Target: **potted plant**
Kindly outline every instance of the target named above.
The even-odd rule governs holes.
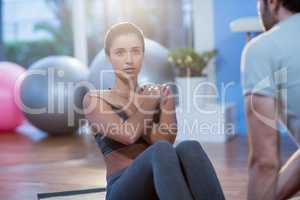
[[[179,105],[185,110],[191,111],[195,110],[194,104],[201,105],[203,102],[200,100],[193,101],[196,94],[207,94],[210,88],[207,88],[209,84],[202,84],[207,82],[207,75],[203,74],[203,71],[207,66],[212,59],[217,55],[217,51],[215,50],[203,52],[202,54],[197,53],[193,48],[176,48],[178,49],[171,50],[168,55],[168,61],[173,65],[176,76],[176,83],[179,96]]]
[[[168,55],[168,61],[173,65],[175,70],[176,76],[181,77],[190,77],[203,76],[202,71],[203,73],[203,70],[208,64],[211,60],[213,58],[217,55],[217,51],[215,50],[203,52],[202,54],[198,54],[193,48],[176,48],[178,49],[171,50]]]

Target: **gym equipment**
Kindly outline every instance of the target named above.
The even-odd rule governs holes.
[[[21,99],[23,111],[27,119],[38,128],[51,134],[55,135],[75,132],[79,126],[79,119],[84,118],[82,110],[82,101],[87,89],[85,82],[87,81],[89,72],[87,67],[74,58],[65,56],[51,56],[42,59],[33,64],[29,69],[21,85]]]
[[[17,126],[21,124],[24,118],[23,114],[16,101],[19,99],[19,85],[17,85],[19,79],[25,71],[24,68],[16,64],[8,62],[0,62],[0,132],[10,132],[14,130]]]

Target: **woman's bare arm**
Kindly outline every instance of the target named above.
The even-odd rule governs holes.
[[[94,98],[88,94],[84,96],[83,104],[86,118],[89,120],[93,129],[102,133],[107,137],[115,140],[121,143],[128,145],[133,143],[137,141],[141,136],[144,132],[145,123],[149,123],[153,117],[153,113],[147,112],[143,112],[140,110],[138,110],[125,121],[124,121],[114,112],[109,104],[104,100],[100,98]],[[149,102],[143,102],[140,106],[145,111],[151,111],[156,105],[155,101]]]
[[[152,144],[159,140],[166,140],[172,143],[175,141],[177,132],[177,123],[174,98],[172,91],[167,87],[163,86],[161,86],[166,88],[162,91],[162,99],[160,105],[160,110],[161,110],[158,124],[153,123],[152,128],[148,130],[148,134],[144,136],[144,137],[148,143]]]

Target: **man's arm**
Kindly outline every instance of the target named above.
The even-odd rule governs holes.
[[[289,159],[285,165],[284,165],[280,171],[278,179],[277,189],[276,194],[276,199],[286,199],[291,197],[295,194],[300,191],[300,149],[294,153]]]
[[[276,107],[275,98],[250,94],[246,96],[246,110],[248,122],[249,134],[249,170],[248,193],[248,200],[271,200],[275,199],[276,188],[277,184],[277,179],[280,166],[279,153],[279,135],[276,129]]]

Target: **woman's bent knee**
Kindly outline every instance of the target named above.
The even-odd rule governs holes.
[[[152,144],[153,148],[155,149],[164,150],[168,149],[173,148],[172,144],[171,143],[167,141],[162,140],[160,141],[155,142],[157,143]]]
[[[175,156],[176,154],[175,150],[170,142],[164,141],[159,141],[155,143],[152,146],[153,152],[153,156],[157,158],[165,159],[165,158],[169,157],[174,154]]]
[[[201,144],[198,141],[194,140],[186,140],[188,141],[184,141],[180,143],[176,146],[176,149],[181,150],[181,149],[183,150],[194,149],[198,148],[202,149],[202,148]]]

